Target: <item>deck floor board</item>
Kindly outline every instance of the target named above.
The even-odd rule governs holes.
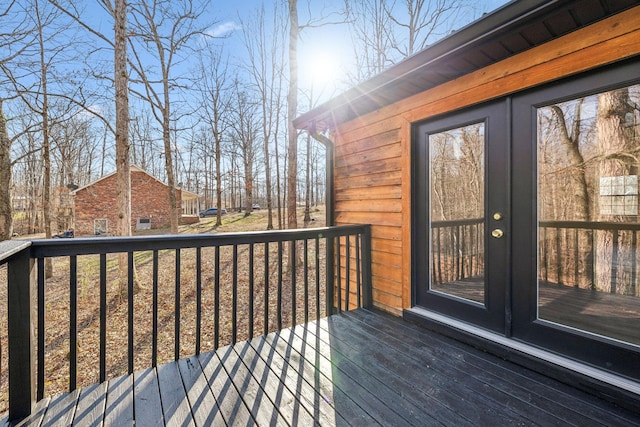
[[[530,395],[523,400],[499,386],[500,378],[494,378],[487,381],[475,374],[475,370],[469,368],[464,356],[460,352],[446,355],[440,352],[440,347],[425,347],[422,339],[414,334],[403,334],[401,329],[393,327],[393,336],[384,330],[384,324],[359,323],[348,316],[343,316],[329,319],[328,323],[337,323],[333,328],[337,330],[352,330],[371,334],[390,347],[402,349],[404,353],[412,357],[417,361],[426,361],[430,368],[442,374],[457,387],[460,396],[466,400],[479,401],[479,406],[487,408],[489,415],[496,418],[507,417],[500,422],[509,424],[522,422],[526,424],[537,422],[547,425],[556,425],[563,424],[561,420],[552,413],[541,411],[538,405],[521,404],[530,401]],[[493,412],[503,405],[510,411],[502,411],[497,415]]]
[[[73,425],[104,426],[205,426],[212,425],[273,426],[354,426],[389,425],[426,426],[449,425],[464,426],[523,425],[640,426],[640,414],[616,406],[550,378],[391,316],[367,310],[356,310],[294,327],[155,368],[150,368],[38,402],[31,416],[16,425],[27,426]],[[6,415],[0,421],[0,426],[7,425]]]
[[[441,352],[443,357],[462,359],[468,374],[484,377],[494,385],[494,379],[498,378],[517,390],[526,390],[534,395],[528,401],[540,409],[552,401],[552,405],[548,410],[560,417],[566,418],[566,422],[570,424],[584,425],[585,421],[590,421],[609,426],[634,424],[638,422],[638,415],[625,411],[603,411],[601,399],[543,375],[532,371],[514,363],[510,363],[485,352],[479,351],[472,347],[461,345],[457,342],[396,318],[386,317],[380,322],[380,316],[370,316],[368,312],[364,312],[359,316],[352,316],[346,312],[345,316],[368,324],[372,324],[402,339],[409,336],[417,336],[426,341],[433,343],[432,347],[434,351]]]
[[[73,422],[73,426],[94,427],[100,427],[103,423],[103,415],[105,411],[106,397],[106,392],[107,382],[104,383],[91,385],[82,389],[80,395],[76,410],[76,413]]]
[[[158,381],[156,369],[149,368],[134,373],[134,417],[137,424],[151,427],[164,425],[164,418],[158,415],[162,412],[159,408],[162,408]]]

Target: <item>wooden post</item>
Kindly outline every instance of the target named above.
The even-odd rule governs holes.
[[[373,299],[372,276],[372,269],[371,265],[372,259],[371,254],[372,250],[371,241],[371,225],[366,225],[362,234],[362,289],[363,307],[367,309],[373,308]]]
[[[326,315],[329,316],[335,313],[334,287],[334,283],[336,269],[334,263],[334,249],[335,251],[334,241],[335,237],[331,235],[326,237]]]
[[[9,421],[19,420],[31,414],[32,405],[36,402],[36,393],[35,345],[36,299],[34,260],[30,256],[29,243],[20,242],[24,247],[8,259],[8,341],[9,363]]]

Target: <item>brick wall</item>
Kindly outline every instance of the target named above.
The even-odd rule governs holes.
[[[114,174],[77,191],[74,198],[74,226],[76,235],[94,235],[94,221],[103,219],[107,220],[107,233],[111,234],[115,233],[117,221],[116,194],[116,175]],[[132,230],[135,231],[137,218],[151,218],[151,229],[170,227],[169,204],[167,186],[144,172],[132,170],[131,175]],[[181,200],[181,190],[177,189],[176,195],[179,205]]]

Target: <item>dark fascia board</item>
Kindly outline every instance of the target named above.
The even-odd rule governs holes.
[[[376,98],[376,92],[395,83],[399,80],[410,78],[414,74],[422,72],[431,65],[447,57],[458,53],[511,28],[516,28],[530,17],[544,12],[568,2],[567,0],[515,0],[501,7],[455,32],[433,45],[394,65],[379,74],[300,116],[294,120],[294,126],[299,129],[309,129],[315,127],[316,123],[331,121],[331,111],[347,109],[356,101],[366,97],[371,98]]]

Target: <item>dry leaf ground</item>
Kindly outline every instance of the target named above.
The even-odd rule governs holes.
[[[221,248],[219,301],[220,313],[218,346],[232,343],[233,271],[237,274],[236,300],[237,322],[236,340],[248,339],[252,321],[254,336],[277,329],[277,307],[282,305],[282,324],[286,327],[292,323],[292,274],[287,272],[287,250],[282,251],[283,262],[282,299],[278,303],[278,244],[269,244],[268,324],[265,329],[265,314],[264,245],[254,246],[254,293],[249,293],[249,246],[238,246],[238,264],[234,269],[232,247]],[[45,396],[58,394],[69,389],[69,259],[55,258],[53,277],[46,282],[45,301]],[[78,258],[77,368],[77,383],[79,387],[99,382],[99,256],[83,256]],[[107,379],[127,373],[127,326],[128,306],[127,295],[120,295],[117,277],[117,255],[109,255],[107,259],[107,324],[106,357]],[[134,370],[152,366],[152,316],[153,310],[152,253],[139,251],[134,257],[140,288],[134,295]],[[158,298],[158,364],[173,360],[176,340],[175,327],[176,299],[176,251],[162,251],[159,255]],[[196,346],[196,249],[187,249],[180,252],[179,308],[180,316],[180,357],[194,355]],[[299,267],[296,278],[296,323],[304,323],[304,303],[308,302],[310,319],[316,317],[316,295],[321,295],[317,302],[321,313],[325,313],[324,272],[324,244],[317,255],[310,241],[306,294],[304,270]],[[201,352],[215,349],[215,256],[213,247],[202,250]],[[239,212],[225,215],[222,227],[214,228],[215,219],[203,219],[200,223],[183,227],[180,233],[209,233],[266,230],[266,210],[259,210],[246,217]],[[0,269],[0,413],[7,409],[7,392],[6,265]],[[313,227],[324,225],[324,208],[312,210]],[[315,255],[321,258],[320,286],[316,289]],[[249,318],[250,300],[254,307],[253,319]],[[299,261],[303,250],[303,243],[298,243]]]

